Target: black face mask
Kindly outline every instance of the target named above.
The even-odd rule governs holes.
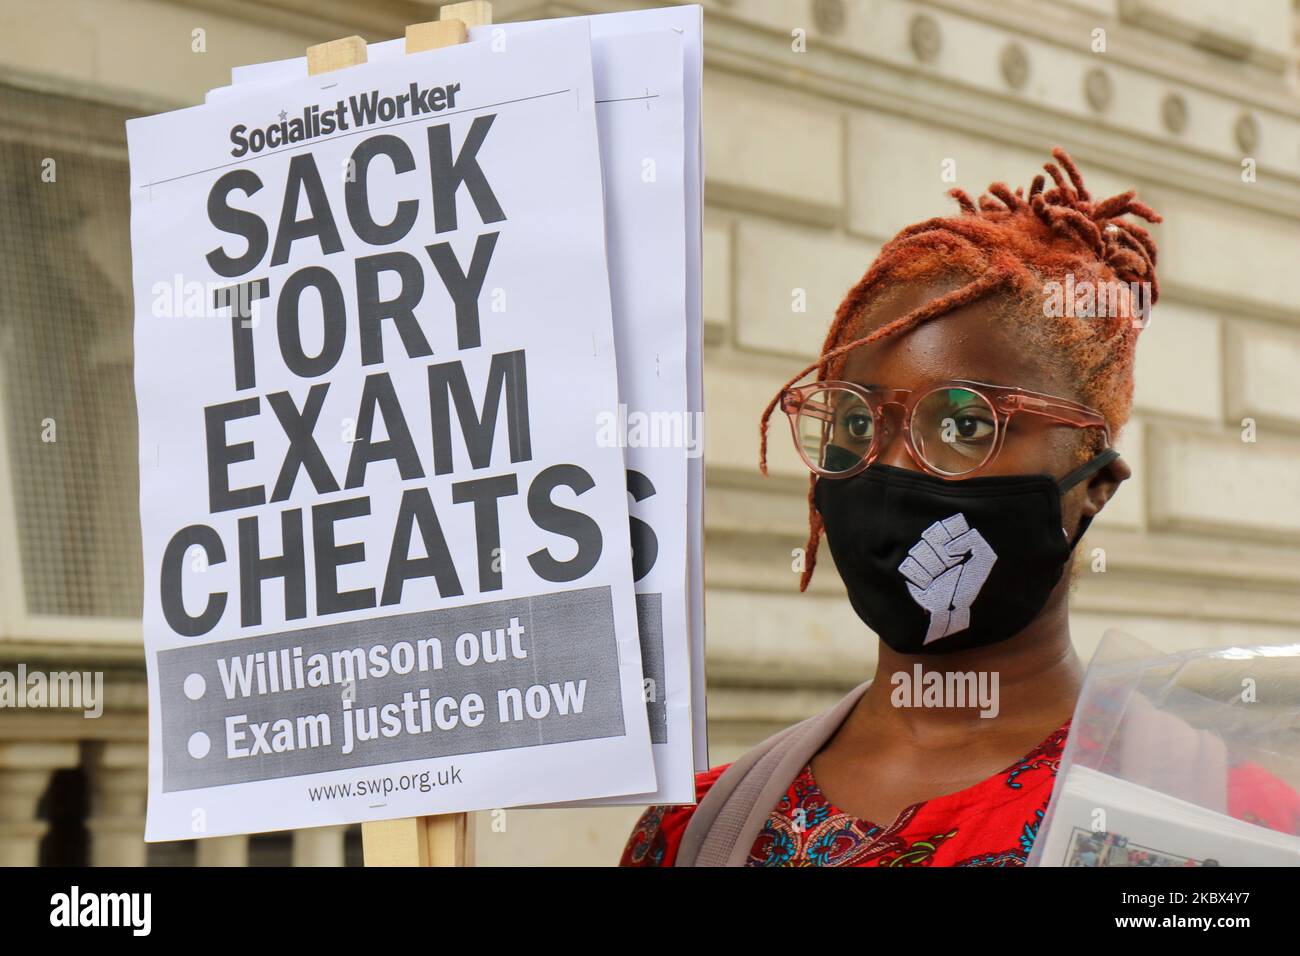
[[[818,477],[813,498],[824,525],[827,541],[855,612],[891,648],[905,654],[941,654],[990,645],[1015,636],[1040,613],[1091,519],[1084,516],[1072,541],[1068,538],[1061,521],[1061,495],[1120,456],[1108,448],[1058,482],[1048,475],[992,476],[950,481],[932,475],[877,463],[846,479]]]

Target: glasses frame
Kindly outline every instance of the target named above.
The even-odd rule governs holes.
[[[967,380],[950,380],[922,389],[885,388],[835,380],[826,380],[788,388],[781,393],[780,406],[789,418],[792,436],[799,456],[815,475],[835,479],[852,477],[871,465],[878,457],[881,447],[880,435],[890,429],[884,410],[892,406],[903,410],[901,433],[912,461],[928,473],[951,481],[970,477],[996,459],[1001,452],[1011,418],[1020,413],[1034,414],[1075,428],[1097,427],[1102,430],[1107,448],[1111,445],[1109,428],[1102,414],[1089,406],[1056,396],[1016,387],[995,385]],[[966,389],[980,395],[994,411],[995,435],[986,458],[965,472],[946,472],[928,463],[915,447],[912,434],[912,413],[917,404],[936,392],[956,387]],[[858,463],[846,471],[829,472],[809,460],[799,435],[798,419],[807,409],[812,395],[830,387],[844,388],[859,395],[873,414],[873,431],[870,448]]]

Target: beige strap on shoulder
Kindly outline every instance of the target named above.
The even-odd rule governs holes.
[[[773,735],[737,759],[714,783],[693,812],[678,849],[674,866],[743,866],[753,843],[773,809],[801,769],[838,729],[870,684],[869,680],[856,687],[829,710],[806,719]]]

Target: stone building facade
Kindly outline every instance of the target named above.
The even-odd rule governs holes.
[[[706,0],[705,28],[706,569],[711,760],[727,761],[757,739],[826,705],[873,669],[873,641],[852,612],[829,565],[801,595],[791,561],[805,540],[805,479],[779,421],[774,423],[771,478],[756,472],[759,411],[782,380],[813,357],[836,304],[889,236],[905,224],[954,209],[944,192],[954,184],[976,194],[996,179],[1025,184],[1057,143],[1081,163],[1095,194],[1133,187],[1159,212],[1161,302],[1139,343],[1135,415],[1120,444],[1136,473],[1089,533],[1084,552],[1104,551],[1105,572],[1083,572],[1074,597],[1073,635],[1085,660],[1107,627],[1119,627],[1161,648],[1300,641],[1300,22],[1293,0],[928,0]],[[0,0],[0,669],[103,671],[107,698],[101,718],[57,710],[0,711],[0,863],[341,864],[360,860],[356,827],[147,846],[143,843],[146,719],[141,630],[125,117],[197,103],[236,64],[295,55],[309,44],[353,33],[380,40],[435,14],[420,0],[45,0]],[[476,849],[481,863],[613,863],[638,809],[478,813]],[[621,0],[497,1],[498,20],[630,8]]]

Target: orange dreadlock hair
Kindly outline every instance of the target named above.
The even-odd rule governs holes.
[[[912,329],[921,323],[995,294],[1005,298],[1000,313],[1018,322],[1035,343],[1067,358],[1087,402],[1102,413],[1115,437],[1128,419],[1132,399],[1134,347],[1146,314],[1129,293],[1129,283],[1146,283],[1150,291],[1146,309],[1159,298],[1155,270],[1157,249],[1147,229],[1119,217],[1132,214],[1154,224],[1163,220],[1131,190],[1101,201],[1093,201],[1074,162],[1059,145],[1051,153],[1060,165],[1045,163],[1043,167],[1055,185],[1046,191],[1044,175],[1035,175],[1028,193],[996,181],[976,204],[961,188],[948,191],[961,207],[957,217],[936,217],[905,228],[881,248],[880,254],[838,307],[818,360],[785,383],[764,410],[760,426],[760,470],[767,475],[767,425],[784,391],[815,369],[818,381],[837,378],[850,350]],[[1046,318],[1042,307],[1045,282],[1065,282],[1066,275],[1093,283],[1117,284],[1117,315],[1082,318],[1069,309],[1061,317]],[[887,289],[901,283],[932,281],[959,278],[962,284],[856,339],[872,306],[881,303]],[[806,590],[815,566],[822,524],[814,503],[815,476],[810,476],[808,499],[810,530],[799,590]]]

